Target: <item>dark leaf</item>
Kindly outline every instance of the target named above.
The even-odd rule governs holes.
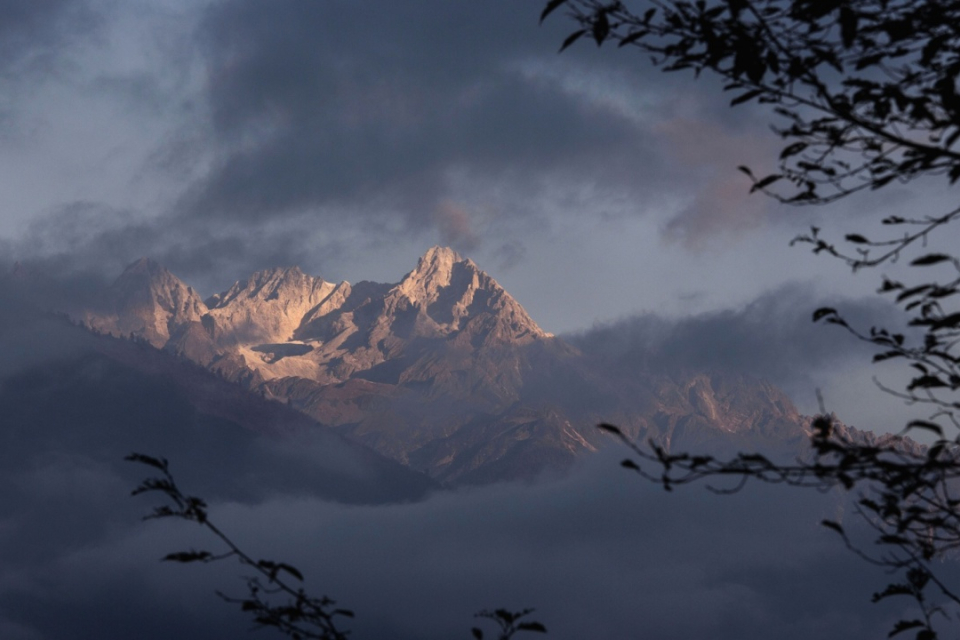
[[[796,142],[789,145],[783,149],[780,155],[780,159],[785,159],[801,152],[807,148],[808,144],[805,142]]]
[[[861,70],[865,68],[874,66],[882,60],[886,55],[882,53],[875,54],[864,56],[858,59],[855,65],[855,70]]]
[[[890,351],[876,354],[873,357],[873,362],[879,362],[887,360],[898,357],[903,357],[904,354],[898,351]]]
[[[483,639],[483,635],[482,631],[478,628],[475,627],[471,629],[471,632],[473,636],[476,640],[481,640]]]
[[[900,302],[914,296],[929,290],[932,288],[932,285],[922,285],[910,288],[905,290],[897,296],[897,302]]]
[[[621,430],[617,427],[613,425],[606,423],[601,423],[597,425],[598,429],[612,433],[618,435],[622,435]]]
[[[845,240],[852,243],[863,244],[869,243],[869,240],[863,236],[859,234],[848,234],[845,236]]]
[[[645,30],[635,30],[630,33],[626,36],[621,39],[618,46],[621,47],[631,44],[648,35],[649,31]]]
[[[594,21],[592,28],[592,34],[594,39],[599,47],[606,39],[610,31],[610,27],[608,18],[606,12],[603,11],[599,12]]]
[[[949,179],[951,184],[955,183],[960,177],[960,164],[957,164],[950,169],[949,175]],[[957,131],[960,133],[960,130]]]
[[[870,188],[874,190],[881,188],[890,182],[898,176],[894,173],[882,177],[877,179],[872,182]]]
[[[926,430],[932,432],[941,437],[944,435],[941,427],[935,423],[921,420],[913,420],[906,425],[906,430],[917,429]]]
[[[827,316],[836,316],[838,313],[835,308],[823,307],[814,311],[812,318],[813,322],[816,322]]]
[[[768,186],[781,179],[783,176],[779,174],[772,174],[767,176],[755,183],[751,188],[751,192],[764,188]]]
[[[944,148],[949,148],[953,146],[960,137],[960,127],[957,127],[953,133],[947,138],[944,144]],[[953,177],[953,173],[958,170],[958,166],[954,166],[951,170],[951,178]]]
[[[911,266],[927,266],[943,262],[952,260],[951,256],[943,254],[928,254],[915,259],[911,262]]]
[[[745,93],[735,98],[731,101],[730,106],[735,106],[746,102],[764,93],[764,91],[760,90],[753,90]]]
[[[563,42],[559,52],[563,52],[567,48],[570,46],[586,33],[586,29],[581,29],[569,35]]]
[[[842,535],[844,534],[843,528],[839,524],[834,521],[828,520],[822,520],[821,525],[836,531]]]
[[[858,18],[856,12],[849,4],[845,4],[840,7],[839,19],[841,30],[841,36],[844,47],[849,49],[853,44],[856,36]]]
[[[298,580],[302,582],[304,578],[301,572],[296,568],[292,566],[285,563],[278,563],[277,568],[284,571],[288,573],[294,577]]]
[[[908,391],[917,388],[941,388],[949,386],[935,376],[924,375],[913,379],[908,386]]]
[[[137,462],[154,467],[163,471],[167,471],[168,467],[168,461],[163,458],[156,458],[142,454],[136,453],[131,453],[124,458],[125,460],[130,461]]]
[[[929,65],[930,63],[945,43],[947,39],[945,35],[940,35],[931,39],[923,48],[920,63],[923,65]]]
[[[734,19],[738,17],[741,11],[745,8],[747,4],[746,0],[727,0],[727,3],[730,9],[731,14]]]
[[[165,561],[169,561],[185,563],[200,561],[202,562],[209,560],[212,556],[211,552],[203,551],[190,551],[188,552],[182,552],[170,553],[161,560]]]
[[[895,624],[892,631],[888,634],[888,638],[893,637],[904,631],[924,626],[923,622],[919,620],[912,620],[908,621],[902,620]]]
[[[931,328],[936,329],[951,328],[955,328],[960,325],[960,313],[953,313],[931,324]]]
[[[541,23],[554,11],[561,6],[569,0],[550,0],[542,12],[540,18]]]
[[[531,631],[545,633],[547,631],[544,625],[538,622],[523,622],[516,627],[520,630]]]
[[[888,597],[900,595],[911,595],[911,590],[907,585],[899,584],[890,584],[882,592],[873,594],[872,601],[875,603]]]

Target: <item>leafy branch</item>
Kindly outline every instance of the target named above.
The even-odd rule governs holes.
[[[546,633],[546,628],[541,623],[533,621],[520,621],[534,611],[533,609],[526,609],[516,612],[512,612],[505,609],[497,609],[493,611],[484,610],[475,614],[475,617],[491,620],[498,625],[498,640],[510,640],[517,632],[524,631]],[[471,630],[473,637],[477,640],[483,640],[484,636],[482,630],[474,626]]]
[[[132,495],[158,492],[170,503],[158,506],[143,519],[178,518],[197,523],[209,531],[225,545],[226,551],[216,554],[203,550],[181,551],[167,554],[162,560],[183,563],[208,563],[233,558],[243,566],[254,570],[256,575],[246,577],[247,596],[233,597],[218,591],[217,595],[228,603],[239,605],[240,610],[251,615],[257,627],[273,628],[294,640],[345,640],[350,632],[337,627],[340,618],[354,618],[353,611],[336,607],[335,601],[325,596],[318,598],[308,595],[302,586],[305,576],[295,567],[286,563],[254,558],[245,552],[209,519],[208,507],[203,499],[182,493],[170,472],[168,460],[137,453],[126,456],[126,460],[145,465],[159,471],[159,476],[146,479],[132,491]],[[546,633],[546,628],[539,622],[524,620],[534,609],[512,612],[506,609],[477,612],[476,617],[492,620],[498,625],[497,640],[509,640],[520,631]],[[484,637],[481,629],[475,627],[471,630],[474,638],[480,640]]]
[[[336,607],[336,602],[325,596],[317,598],[307,594],[301,585],[304,578],[298,569],[286,563],[254,558],[240,548],[210,520],[206,502],[200,498],[184,494],[175,482],[166,459],[133,452],[126,460],[146,465],[158,471],[160,475],[143,481],[131,494],[160,493],[169,503],[157,507],[144,519],[178,518],[197,523],[209,531],[225,545],[227,550],[219,554],[194,550],[169,553],[162,560],[183,563],[201,562],[206,563],[234,558],[241,565],[254,571],[255,575],[246,577],[247,596],[238,598],[216,592],[226,602],[239,605],[241,611],[251,614],[257,627],[272,627],[296,640],[345,640],[350,632],[338,628],[340,618],[353,618],[353,611]]]
[[[726,82],[724,90],[736,94],[729,103],[734,106],[752,103],[769,106],[780,122],[773,130],[784,141],[774,173],[756,175],[749,167],[739,167],[753,182],[752,188],[790,205],[823,205],[862,191],[939,175],[953,185],[960,177],[960,95],[956,86],[960,71],[960,7],[958,3],[908,0],[650,0],[642,14],[632,12],[623,1],[550,0],[542,11],[541,21],[561,9],[580,27],[563,40],[561,51],[588,35],[599,46],[608,43],[641,51],[664,71],[713,72]],[[885,248],[881,254],[846,256],[816,235],[800,237],[795,241],[813,243],[814,250],[841,257],[856,268],[895,260],[905,248],[960,217],[960,209],[943,214],[912,219],[894,216],[884,222],[895,225],[921,225],[921,230],[863,243],[865,247]]]
[[[561,51],[588,35],[599,46],[610,42],[642,52],[664,71],[710,72],[722,78],[735,106],[751,103],[768,107],[777,118],[773,132],[783,140],[775,172],[764,175],[739,167],[753,182],[752,188],[788,205],[825,205],[860,192],[922,179],[945,178],[948,187],[960,181],[960,3],[935,0],[648,0],[644,13],[634,13],[621,0],[548,0],[540,21],[562,9],[577,27],[561,44]],[[739,490],[749,479],[825,490],[837,485],[858,491],[857,511],[875,533],[880,555],[869,555],[853,544],[839,522],[823,522],[868,561],[903,573],[905,578],[875,596],[876,601],[901,594],[913,598],[924,615],[897,623],[890,636],[915,629],[919,640],[937,637],[931,621],[945,610],[929,602],[924,593],[934,584],[948,604],[960,605],[957,595],[931,570],[933,560],[955,555],[960,544],[960,503],[953,493],[960,475],[960,436],[947,440],[941,422],[960,428],[960,314],[955,305],[960,289],[960,257],[950,253],[921,251],[960,217],[960,207],[943,213],[894,215],[883,219],[884,237],[847,233],[843,246],[824,237],[816,226],[791,243],[811,245],[813,252],[842,260],[854,270],[891,265],[915,250],[909,265],[920,280],[910,284],[884,276],[879,294],[892,297],[906,315],[914,333],[853,327],[835,308],[819,308],[812,319],[840,326],[879,349],[873,361],[902,360],[911,368],[912,378],[903,391],[880,387],[912,404],[934,406],[933,416],[909,422],[903,431],[925,430],[938,439],[924,450],[900,438],[874,441],[854,438],[825,414],[814,418],[812,429],[813,460],[783,465],[758,454],[741,454],[732,460],[670,452],[651,442],[648,449],[634,445],[613,425],[600,426],[629,446],[635,456],[622,465],[666,488],[721,476],[735,480],[732,489],[712,489],[721,493]]]
[[[960,500],[955,493],[960,475],[960,447],[943,439],[927,449],[898,436],[875,440],[864,435],[857,437],[827,414],[813,418],[810,438],[814,458],[783,465],[757,453],[741,453],[727,461],[710,455],[673,454],[651,440],[643,447],[630,440],[618,427],[605,423],[597,427],[615,437],[634,454],[620,465],[669,491],[676,486],[715,479],[731,479],[732,485],[719,487],[708,484],[708,489],[717,494],[737,493],[751,480],[827,491],[838,486],[848,491],[857,489],[856,511],[875,533],[874,541],[880,551],[871,555],[852,542],[842,524],[826,519],[821,524],[839,534],[848,548],[872,564],[905,574],[906,583],[893,583],[874,597],[874,603],[894,595],[912,596],[923,613],[923,620],[900,621],[891,635],[916,627],[922,630],[918,638],[936,638],[933,622],[935,615],[947,615],[942,605],[930,603],[924,589],[933,585],[947,602],[960,607],[960,596],[935,574],[933,563],[956,555],[960,546]],[[911,429],[933,429],[937,426],[915,420],[907,426]]]

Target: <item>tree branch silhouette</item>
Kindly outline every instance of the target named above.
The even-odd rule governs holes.
[[[229,596],[217,590],[217,595],[226,602],[239,605],[240,610],[252,616],[256,627],[272,628],[295,640],[346,640],[350,632],[339,627],[342,618],[354,618],[352,610],[337,607],[335,601],[326,596],[312,597],[303,588],[304,577],[300,570],[287,563],[261,559],[257,560],[242,549],[210,520],[206,502],[201,498],[182,493],[169,469],[169,462],[164,458],[133,452],[124,459],[159,470],[159,476],[146,479],[131,492],[134,496],[146,493],[160,493],[168,503],[156,507],[145,519],[177,518],[197,523],[213,534],[227,549],[220,553],[192,550],[169,553],[162,560],[183,563],[207,563],[234,559],[242,566],[253,570],[256,574],[245,578],[247,593],[245,597]],[[523,619],[535,610],[529,609],[513,612],[506,609],[482,610],[475,617],[491,620],[497,624],[497,640],[508,640],[521,631],[547,633],[542,623]],[[480,640],[484,637],[481,629],[472,627],[473,638]]]
[[[586,36],[600,46],[610,43],[645,54],[661,70],[713,74],[725,81],[724,90],[735,93],[729,105],[766,104],[777,122],[772,131],[783,141],[774,173],[759,174],[741,165],[756,191],[792,206],[827,205],[862,192],[925,179],[945,179],[946,188],[960,180],[960,3],[923,0],[649,0],[643,13],[635,13],[623,1],[549,0],[541,12],[541,22],[553,13],[565,13],[577,26],[560,45],[561,52]],[[912,283],[884,276],[878,294],[889,297],[905,313],[910,332],[854,327],[833,307],[815,310],[813,320],[837,325],[879,349],[873,361],[900,360],[910,367],[912,378],[902,391],[879,386],[911,404],[933,407],[932,415],[908,422],[901,435],[923,431],[933,434],[936,442],[924,450],[899,437],[871,443],[846,436],[830,415],[816,416],[811,427],[812,459],[784,465],[757,454],[742,454],[730,460],[667,451],[653,442],[639,447],[612,425],[599,425],[627,445],[634,455],[623,466],[668,489],[693,482],[729,477],[731,487],[710,487],[719,494],[738,490],[749,480],[825,489],[835,486],[858,490],[857,509],[874,532],[882,553],[870,555],[853,543],[839,522],[823,522],[865,559],[902,573],[904,579],[875,595],[876,602],[899,594],[913,598],[922,612],[921,618],[898,621],[890,635],[916,629],[918,639],[936,638],[933,619],[947,611],[926,599],[931,585],[940,592],[944,605],[960,605],[956,591],[937,577],[930,563],[956,554],[960,541],[960,503],[955,495],[960,466],[960,436],[945,437],[943,425],[960,428],[960,311],[955,304],[960,290],[960,260],[954,253],[930,251],[927,246],[960,217],[960,207],[928,214],[906,213],[882,218],[882,234],[847,233],[839,243],[814,226],[791,243],[810,246],[813,252],[841,260],[854,271],[898,265],[904,257]]]

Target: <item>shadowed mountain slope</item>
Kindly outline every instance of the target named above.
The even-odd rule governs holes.
[[[135,451],[171,458],[177,466],[199,475],[194,482],[210,496],[243,501],[261,499],[269,492],[280,490],[348,503],[374,503],[419,500],[436,485],[427,478],[321,427],[307,416],[280,403],[266,399],[191,363],[143,342],[91,335],[64,320],[47,320],[44,332],[72,341],[72,353],[53,357],[0,378],[0,411],[6,427],[0,432],[0,460],[5,473],[14,475],[53,456],[65,455],[107,468],[124,468],[123,456]]]

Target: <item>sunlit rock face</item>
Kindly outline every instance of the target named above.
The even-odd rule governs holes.
[[[721,449],[755,446],[792,446],[804,438],[804,421],[784,394],[769,384],[716,372],[693,372],[681,376],[652,371],[616,372],[541,329],[517,301],[476,264],[448,248],[434,247],[397,284],[329,282],[293,267],[260,271],[205,300],[161,266],[142,260],[129,267],[111,288],[108,312],[85,312],[82,322],[100,332],[141,339],[213,371],[250,392],[281,401],[355,441],[446,483],[477,483],[531,477],[549,468],[561,468],[608,442],[594,426],[599,421],[617,422],[632,438],[651,438],[669,447],[703,446]]]
[[[178,327],[193,322],[198,322],[208,309],[197,293],[163,267],[149,259],[141,259],[127,267],[109,290],[109,312],[100,314],[89,313],[83,318],[90,327],[102,332],[120,336],[135,336],[146,340],[158,348],[164,346]]]
[[[306,275],[297,267],[283,269],[278,268],[257,272],[244,282],[237,282],[229,289],[208,299],[209,314],[223,342],[245,344],[279,343],[291,340],[307,313],[329,297],[335,288],[334,284],[317,277]]]

